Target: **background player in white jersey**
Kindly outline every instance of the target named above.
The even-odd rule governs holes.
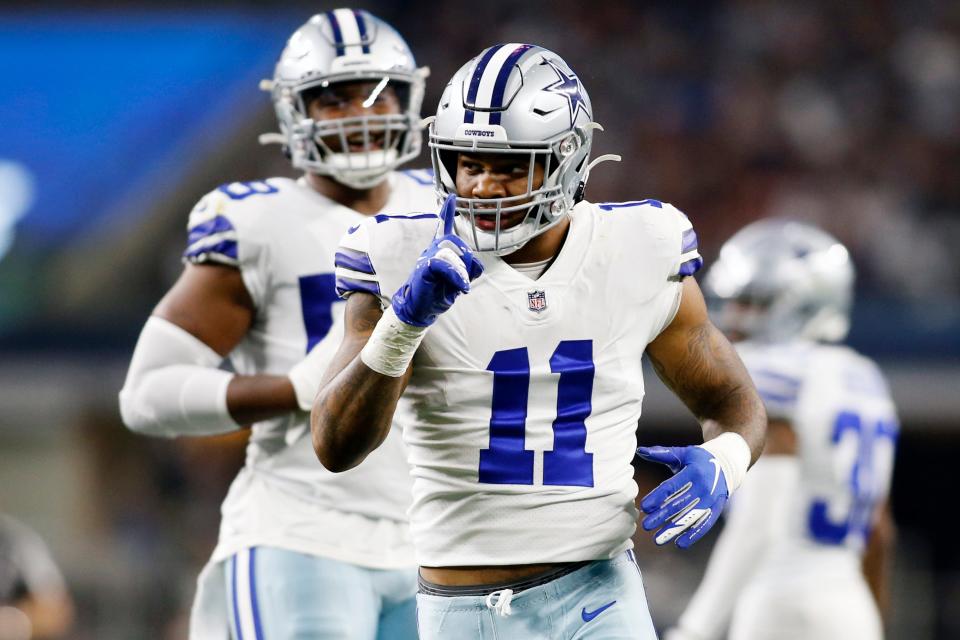
[[[337,239],[351,226],[382,210],[398,213],[435,210],[436,201],[427,172],[398,173],[392,169],[418,155],[421,143],[420,112],[426,69],[417,69],[409,48],[395,29],[365,11],[339,9],[316,15],[291,36],[269,83],[282,133],[265,138],[285,144],[294,166],[306,172],[298,181],[282,178],[224,185],[203,198],[190,215],[185,271],[144,326],[120,400],[124,420],[133,430],[164,436],[214,434],[253,423],[246,463],[225,500],[219,543],[201,578],[191,624],[192,638],[226,638],[228,621],[233,638],[414,638],[416,577],[406,513],[410,500],[410,477],[399,436],[388,434],[382,453],[346,476],[332,474],[317,463],[309,442],[307,415],[321,376],[342,335],[342,309],[334,287],[334,262],[350,258],[336,253]],[[227,356],[237,374],[217,368]]]
[[[593,124],[590,101],[577,76],[559,56],[540,47],[515,43],[490,47],[461,68],[447,87],[429,133],[438,190],[447,197],[439,219],[368,220],[344,236],[341,251],[353,259],[337,268],[337,285],[347,299],[344,341],[327,374],[312,415],[314,445],[323,464],[336,472],[351,469],[374,451],[389,431],[390,419],[402,391],[413,406],[413,419],[404,422],[404,438],[414,470],[413,536],[422,573],[417,615],[422,638],[654,638],[654,632],[630,542],[637,518],[632,466],[643,391],[641,357],[647,351],[661,375],[704,423],[704,446],[641,450],[679,473],[644,499],[646,529],[658,529],[657,542],[688,546],[706,532],[762,447],[765,417],[761,401],[733,349],[710,323],[693,275],[701,263],[691,222],[674,207],[652,200],[596,205],[581,199],[589,171]]]
[[[846,336],[854,273],[846,249],[828,234],[802,223],[766,220],[749,225],[729,240],[705,281],[717,324],[738,341],[737,347],[764,400],[770,420],[765,452],[748,476],[736,498],[701,585],[675,629],[668,634],[669,640],[707,640],[721,637],[732,617],[729,637],[734,640],[820,640],[830,638],[881,639],[882,625],[875,599],[883,600],[886,555],[892,524],[886,504],[898,425],[888,388],[876,364],[851,349],[833,344]]]

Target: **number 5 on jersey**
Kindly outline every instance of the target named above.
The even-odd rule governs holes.
[[[593,454],[586,452],[586,419],[592,412],[592,389],[595,369],[592,357],[592,340],[561,341],[550,359],[551,372],[558,374],[557,416],[553,423],[554,449],[543,453],[543,485],[594,487],[593,468]],[[534,485],[534,451],[525,449],[525,434],[530,376],[530,366],[527,348],[497,351],[486,368],[494,374],[489,448],[480,451],[478,479],[480,483]]]

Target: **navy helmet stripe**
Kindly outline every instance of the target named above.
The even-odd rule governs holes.
[[[518,47],[510,54],[501,67],[495,82],[492,95],[490,109],[498,109],[502,108],[503,99],[507,81],[513,68],[521,56],[534,45],[525,44]],[[495,112],[490,114],[489,124],[494,125],[499,125],[501,121],[501,113]]]
[[[345,53],[345,48],[341,29],[338,21],[333,11],[327,11],[325,14],[331,25],[332,30],[335,42],[337,56],[343,56]]]
[[[471,107],[475,105],[480,83],[485,70],[491,59],[504,45],[491,46],[483,55],[477,64],[467,92],[464,123],[473,123],[475,112]]]
[[[367,36],[366,24],[361,12],[358,10],[354,9],[353,12],[357,25],[361,41],[363,43],[362,48],[363,53],[368,54],[370,53],[370,48],[368,44],[366,44]]]

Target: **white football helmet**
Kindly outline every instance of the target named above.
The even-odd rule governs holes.
[[[403,38],[388,24],[366,11],[353,9],[337,9],[315,15],[291,36],[277,63],[273,80],[263,82],[261,86],[271,92],[281,133],[260,136],[263,143],[278,142],[284,144],[294,166],[305,171],[329,176],[350,187],[362,189],[374,186],[383,180],[389,171],[417,156],[421,147],[421,108],[428,69],[416,67],[413,55]],[[303,93],[337,83],[369,80],[378,84],[369,98],[370,104],[389,85],[394,89],[401,103],[401,113],[393,115],[366,115],[345,118],[314,120],[309,116]],[[362,135],[363,150],[350,150],[348,138],[355,142]],[[324,140],[339,139],[336,151]]]
[[[443,198],[456,191],[457,156],[461,152],[508,154],[529,159],[526,194],[492,199],[457,197],[456,232],[476,251],[506,255],[518,249],[531,239],[559,222],[581,198],[591,167],[599,161],[618,158],[608,155],[589,163],[593,129],[602,127],[593,122],[591,102],[578,77],[557,54],[536,45],[512,43],[490,47],[460,68],[445,89],[429,129],[429,142],[439,195]],[[501,228],[501,216],[520,210],[528,211],[521,222],[510,228]],[[474,223],[477,216],[495,217],[495,227],[490,231],[479,230]],[[534,188],[534,163],[542,163],[544,170],[543,184]]]
[[[723,245],[718,259],[705,275],[704,290],[714,323],[728,334],[760,341],[773,342],[801,339],[834,342],[844,339],[849,330],[854,278],[854,268],[847,249],[833,237],[817,228],[805,223],[773,219],[766,219],[752,223],[739,231]]]

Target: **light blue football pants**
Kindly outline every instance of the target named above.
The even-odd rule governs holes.
[[[417,612],[420,640],[427,640],[657,640],[649,611],[639,569],[634,560],[633,553],[629,551],[612,560],[594,561],[572,572],[539,585],[521,589],[507,598],[508,607],[503,605],[504,590],[511,585],[491,585],[487,595],[439,595],[424,593],[430,587],[423,587],[417,595]],[[443,588],[445,594],[452,593],[460,588]]]
[[[224,563],[226,576],[231,635],[234,640],[417,640],[416,625],[415,595],[417,587],[417,570],[375,570],[325,558],[269,547],[255,547],[238,553]]]

